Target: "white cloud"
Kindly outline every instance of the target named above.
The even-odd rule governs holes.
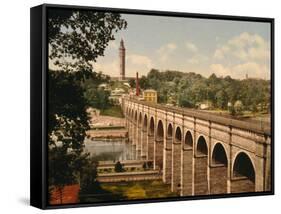
[[[211,64],[210,67],[210,72],[211,74],[214,73],[218,76],[221,77],[221,76],[224,77],[228,75],[231,75],[231,71],[230,69],[226,67],[221,64]]]
[[[245,77],[246,73],[249,77],[253,77],[264,78],[269,79],[269,68],[270,70],[269,66],[252,62],[249,62],[241,64],[235,66],[232,68],[233,72],[236,76]]]
[[[126,67],[125,71],[127,78],[128,76],[130,77],[134,76],[137,71],[141,73],[142,74],[147,73],[153,66],[151,59],[144,55],[136,54],[130,54],[126,56],[126,62],[125,67]],[[94,62],[93,67],[95,71],[102,71],[103,73],[114,77],[119,76],[119,71],[120,73],[119,66],[119,61],[120,60],[116,59],[113,61],[107,62],[109,61],[104,61],[102,57],[99,61],[95,63]]]
[[[141,66],[145,68],[150,69],[152,68],[152,63],[151,59],[144,55],[135,54],[131,54],[127,56],[127,60],[128,64],[136,65]]]
[[[226,74],[230,75],[234,78],[245,78],[246,74],[250,77],[259,78],[263,78],[270,79],[270,66],[269,68],[270,60],[270,48],[268,43],[265,39],[260,36],[256,34],[252,34],[245,32],[239,35],[234,37],[230,39],[224,44],[220,45],[215,51],[213,57],[221,64],[216,64],[210,65],[210,70],[213,72],[218,72],[225,76]],[[226,67],[225,63],[228,62]]]
[[[119,61],[117,60],[115,60],[109,63],[104,62],[100,61],[97,62],[93,64],[94,71],[98,72],[101,71],[105,74],[107,74],[113,76],[119,76]]]
[[[170,43],[166,45],[166,49],[167,48],[170,50],[175,50],[177,48],[176,44],[172,43]]]
[[[189,56],[187,60],[188,63],[194,65],[195,65],[205,62],[209,57],[204,54],[203,54],[199,52],[199,48],[193,43],[189,41],[186,41],[184,44],[186,49],[187,49],[189,54],[186,55],[190,55]]]
[[[217,49],[216,51],[215,49],[214,57],[215,59],[219,59],[220,60],[224,58],[225,56],[224,51],[221,49]]]
[[[138,54],[131,54],[127,56],[126,61],[126,76],[129,76],[134,77],[136,74],[136,72],[139,72],[140,75],[143,75],[148,73],[153,66],[152,60],[148,57],[144,55]]]
[[[194,64],[204,63],[207,59],[208,61],[208,57],[205,55],[197,53],[198,54],[193,55],[192,57],[188,58],[187,62],[190,64],[196,65]]]
[[[188,52],[187,56],[188,55],[192,55],[188,58],[187,59],[187,63],[195,65],[207,60],[208,57],[203,55],[199,53],[199,50],[197,46],[193,43],[189,41],[186,41],[184,44],[184,48],[186,48],[182,50],[178,50],[178,46],[174,43],[168,43],[160,47],[156,52],[158,56],[159,61],[162,63],[169,61],[169,58],[177,51],[181,52],[181,54],[183,50],[187,50]],[[172,61],[171,59],[170,62]]]
[[[270,77],[269,66],[263,64],[259,64],[254,62],[246,62],[248,63],[243,63],[231,66],[225,66],[222,64],[211,64],[210,67],[210,74],[214,72],[217,76],[221,76],[224,77],[228,75],[229,75],[233,78],[243,79],[246,75],[247,74],[249,78],[256,78],[269,79]]]
[[[191,64],[198,64],[199,63],[199,59],[195,57],[192,57],[188,59],[187,62]]]
[[[167,44],[166,44],[162,46],[156,51],[159,57],[160,61],[164,62],[164,61],[168,60],[169,56],[177,49],[177,45],[174,43],[169,43]]]
[[[198,52],[198,48],[197,47],[194,43],[190,42],[185,42],[185,46],[189,52],[190,51],[192,53],[197,53]]]
[[[232,38],[225,43],[227,44],[222,45],[214,51],[214,58],[219,60],[226,59],[226,58],[230,59],[232,58],[237,60],[237,59],[243,62],[256,61],[260,63],[263,62],[268,62],[270,54],[269,45],[262,37],[256,34],[251,34],[247,32],[244,32],[237,36]]]

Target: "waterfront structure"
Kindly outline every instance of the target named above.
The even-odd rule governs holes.
[[[236,120],[213,114],[162,105],[144,101],[140,101],[136,99],[122,98],[122,106],[126,120],[126,126],[128,130],[129,139],[136,149],[137,159],[152,161],[154,170],[159,170],[162,174],[162,178],[163,182],[171,185],[171,190],[183,196],[250,192],[271,191],[271,131],[270,127],[262,127],[258,124]]]
[[[152,89],[146,89],[148,90],[144,90],[143,93],[143,99],[146,101],[154,103],[157,103],[157,91]]]

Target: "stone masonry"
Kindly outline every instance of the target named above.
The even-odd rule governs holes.
[[[260,127],[260,125],[236,120],[194,110],[184,109],[173,107],[126,98],[122,98],[122,107],[126,119],[129,141],[136,146],[137,155],[137,159],[153,161],[153,166],[154,170],[158,170],[162,178],[163,182],[171,185],[171,190],[183,196],[217,194],[244,192],[267,191],[271,191],[271,132],[270,127]]]

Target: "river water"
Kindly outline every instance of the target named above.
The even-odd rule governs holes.
[[[99,161],[117,161],[128,160],[132,160],[136,159],[136,152],[135,145],[130,144],[132,143],[127,142],[127,139],[100,139],[96,140],[86,139],[85,142],[85,152],[89,152],[92,157]]]

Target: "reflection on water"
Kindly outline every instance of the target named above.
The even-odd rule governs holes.
[[[125,139],[108,139],[96,140],[86,139],[85,142],[85,151],[90,153],[96,160],[101,161],[109,161],[134,160],[136,157],[135,146],[130,143]]]

